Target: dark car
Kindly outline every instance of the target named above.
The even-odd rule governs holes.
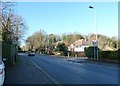
[[[29,51],[28,56],[35,56],[35,52],[30,52]]]

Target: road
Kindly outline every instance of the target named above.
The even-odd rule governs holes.
[[[42,70],[42,74],[48,78],[50,79],[48,80],[50,80],[56,84],[118,84],[118,68],[114,66],[104,65],[97,64],[91,63],[90,63],[86,61],[80,63],[76,63],[74,62],[68,61],[64,58],[61,57],[61,58],[53,56],[44,55],[28,56],[26,55],[28,54],[20,54],[20,58],[24,59],[25,57],[29,63],[33,64],[34,67],[39,70],[40,73]],[[45,83],[48,84],[50,83]]]

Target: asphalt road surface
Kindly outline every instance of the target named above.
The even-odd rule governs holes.
[[[39,73],[41,73],[44,77],[45,75],[45,79],[48,79],[46,80],[50,82],[48,83],[43,80],[45,84],[51,84],[49,83],[60,84],[118,84],[118,67],[108,65],[104,65],[96,64],[85,61],[78,63],[72,62],[65,59],[61,57],[61,58],[59,57],[44,55],[29,56],[26,54],[20,54],[19,58],[23,60],[28,61],[26,62],[30,64],[28,64],[31,69],[34,67],[34,69],[33,70],[37,72],[33,72],[35,77],[36,74],[36,77],[32,78],[33,77],[28,77],[30,78],[29,81],[30,83],[30,79],[35,85],[36,81],[35,80],[39,81],[43,77],[39,77]],[[7,78],[6,83],[8,83],[9,79],[8,80]],[[26,83],[25,80],[21,83]],[[20,76],[23,77],[24,77],[24,74]],[[36,84],[41,84],[40,82]],[[29,72],[28,74],[30,75]],[[33,81],[31,80],[34,79]],[[24,63],[26,63],[25,61]],[[17,77],[17,74],[16,75]]]

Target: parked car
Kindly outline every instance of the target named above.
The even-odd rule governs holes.
[[[32,52],[28,52],[28,56],[35,56],[35,52],[31,51]]]
[[[0,86],[2,86],[4,82],[5,76],[5,72],[4,68],[5,68],[3,60],[0,64]]]

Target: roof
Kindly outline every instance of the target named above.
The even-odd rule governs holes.
[[[107,44],[103,50],[106,51],[114,51],[114,49],[110,48]]]
[[[82,44],[83,39],[80,39],[76,41],[72,44],[75,46],[83,45]]]
[[[90,44],[89,41],[88,41],[85,39],[80,39],[76,41],[69,46],[72,47],[74,45],[75,46],[88,45]]]

